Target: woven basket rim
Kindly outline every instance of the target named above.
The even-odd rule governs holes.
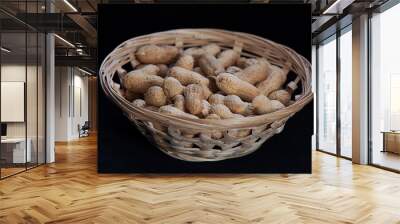
[[[131,112],[139,119],[152,120],[177,127],[205,130],[224,130],[228,128],[232,128],[237,129],[253,127],[275,122],[292,115],[300,110],[313,99],[313,94],[311,90],[311,65],[309,61],[292,49],[288,47],[265,38],[248,33],[211,28],[182,28],[152,33],[131,38],[121,43],[108,54],[103,61],[99,69],[100,82],[104,91],[108,90],[110,92],[106,94],[114,101],[118,101],[119,103],[123,103],[125,108],[121,108],[127,113]],[[274,112],[261,115],[257,115],[249,117],[224,119],[219,120],[205,119],[194,119],[160,113],[144,108],[135,106],[123,97],[112,88],[107,87],[107,84],[103,78],[108,74],[104,72],[106,64],[115,53],[125,46],[129,46],[130,43],[140,39],[144,39],[148,38],[148,42],[151,43],[151,38],[159,35],[170,34],[176,34],[177,38],[181,33],[187,33],[189,32],[197,33],[206,32],[214,32],[227,34],[237,38],[244,37],[248,37],[272,44],[295,55],[305,65],[301,67],[303,68],[305,73],[307,83],[302,83],[304,91],[303,91],[301,96],[292,104],[284,108]]]

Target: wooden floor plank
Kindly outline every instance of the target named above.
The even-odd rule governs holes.
[[[288,175],[272,174],[268,175],[256,174],[215,174],[146,175],[134,174],[97,174],[96,161],[96,137],[92,136],[73,142],[56,144],[56,163],[43,166],[0,181],[0,223],[159,223],[311,223],[400,223],[400,175],[368,166],[355,165],[348,161],[318,152],[313,152],[313,174]]]

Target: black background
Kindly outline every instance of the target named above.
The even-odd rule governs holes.
[[[216,162],[202,162],[198,163],[181,161],[168,156],[147,141],[116,105],[104,95],[99,85],[98,100],[99,110],[98,151],[98,171],[102,173],[243,173],[311,173],[311,138],[313,131],[313,103],[311,102],[288,121],[283,132],[266,141],[257,151],[244,157]],[[311,9],[309,5],[266,5],[262,4],[214,5],[164,5],[148,4],[136,5],[99,5],[98,26],[98,61],[100,66],[102,61],[117,45],[133,37],[160,31],[181,28],[219,28],[228,30],[245,32],[261,36],[290,47],[308,59],[311,60]]]

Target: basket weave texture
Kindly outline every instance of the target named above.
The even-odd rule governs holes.
[[[177,159],[194,162],[211,161],[217,161],[244,156],[257,150],[265,141],[283,130],[287,120],[312,100],[311,82],[311,65],[304,57],[287,47],[266,39],[251,34],[214,29],[179,29],[149,34],[129,39],[118,46],[104,59],[99,72],[100,83],[106,95],[121,108],[128,118],[136,125],[139,130],[163,152]],[[278,111],[262,115],[239,118],[234,118],[219,120],[185,118],[156,112],[140,107],[135,106],[112,87],[114,83],[113,79],[116,71],[133,59],[137,48],[146,44],[173,45],[185,49],[189,47],[202,46],[214,42],[223,48],[239,50],[241,55],[247,57],[264,57],[272,64],[282,67],[289,64],[291,71],[298,75],[295,81],[299,82],[300,92],[297,96],[294,103]],[[223,133],[223,139],[212,139],[208,133],[219,131]],[[242,137],[236,137],[235,132],[249,130],[249,135]]]

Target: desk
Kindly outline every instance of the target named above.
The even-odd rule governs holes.
[[[386,131],[381,133],[383,133],[383,152],[390,152],[400,154],[400,131]]]
[[[32,143],[30,138],[26,139],[25,143],[25,138],[4,138],[6,139],[1,139],[1,151],[2,149],[1,155],[2,159],[6,160],[6,163],[22,163],[31,162],[31,145]],[[26,141],[28,143],[25,152],[25,149]]]

